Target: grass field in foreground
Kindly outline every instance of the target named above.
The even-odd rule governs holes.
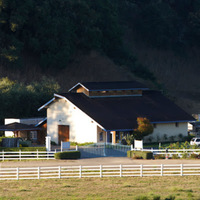
[[[153,196],[159,195],[162,200],[174,194],[176,200],[184,199],[187,200],[193,199],[195,200],[200,199],[200,176],[185,176],[183,177],[137,177],[107,178],[103,178],[61,179],[37,180],[30,180],[8,181],[0,181],[0,199],[60,199],[106,199],[134,199],[140,196],[146,196],[150,199],[153,199]]]

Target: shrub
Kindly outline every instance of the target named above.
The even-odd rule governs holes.
[[[19,143],[20,147],[29,147],[31,145],[31,141],[26,140],[28,141],[21,141],[20,139]]]
[[[177,154],[173,154],[172,157],[172,159],[179,159],[179,156]]]
[[[188,158],[188,153],[183,153],[182,155],[182,159],[184,159]]]
[[[200,155],[198,154],[196,154],[192,153],[189,158],[192,159],[199,159],[200,157]]]
[[[80,151],[65,151],[67,152],[63,152],[55,153],[54,155],[55,159],[79,159],[81,154],[80,155]]]
[[[140,158],[145,159],[153,159],[153,153],[151,152],[135,151],[127,151],[127,157],[132,158],[136,158],[136,159]]]
[[[165,159],[165,155],[159,154],[155,155],[154,154],[154,159]]]
[[[143,157],[138,155],[133,154],[132,160],[133,159],[143,159]]]

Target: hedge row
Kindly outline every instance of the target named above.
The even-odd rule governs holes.
[[[79,159],[81,154],[80,155],[80,151],[66,151],[68,152],[63,152],[55,153],[54,155],[55,159]]]
[[[141,159],[139,158],[146,159],[153,159],[153,153],[151,152],[137,151],[127,151],[127,157],[132,158]]]
[[[0,151],[4,151],[2,150],[7,151],[20,151],[18,150],[25,151],[38,151],[36,150],[41,151],[46,151],[46,147],[16,147],[10,148],[4,147],[0,147]]]

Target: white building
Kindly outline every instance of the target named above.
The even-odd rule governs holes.
[[[154,127],[154,132],[149,136],[144,139],[150,142],[157,141],[178,140],[182,137],[187,136],[188,126],[188,121],[194,121],[194,118],[180,108],[157,91],[152,91],[142,84],[134,81],[129,82],[93,82],[79,83],[70,89],[68,93],[60,94],[54,94],[54,98],[38,109],[40,110],[46,108],[47,110],[47,135],[52,137],[50,138],[57,143],[61,141],[74,141],[79,143],[88,142],[111,142],[115,143],[120,141],[122,137],[132,132],[137,126],[137,117],[145,117],[150,120]]]

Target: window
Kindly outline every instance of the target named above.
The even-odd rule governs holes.
[[[100,132],[100,141],[103,141],[103,132]]]
[[[33,142],[37,141],[37,131],[30,131],[30,138]]]

